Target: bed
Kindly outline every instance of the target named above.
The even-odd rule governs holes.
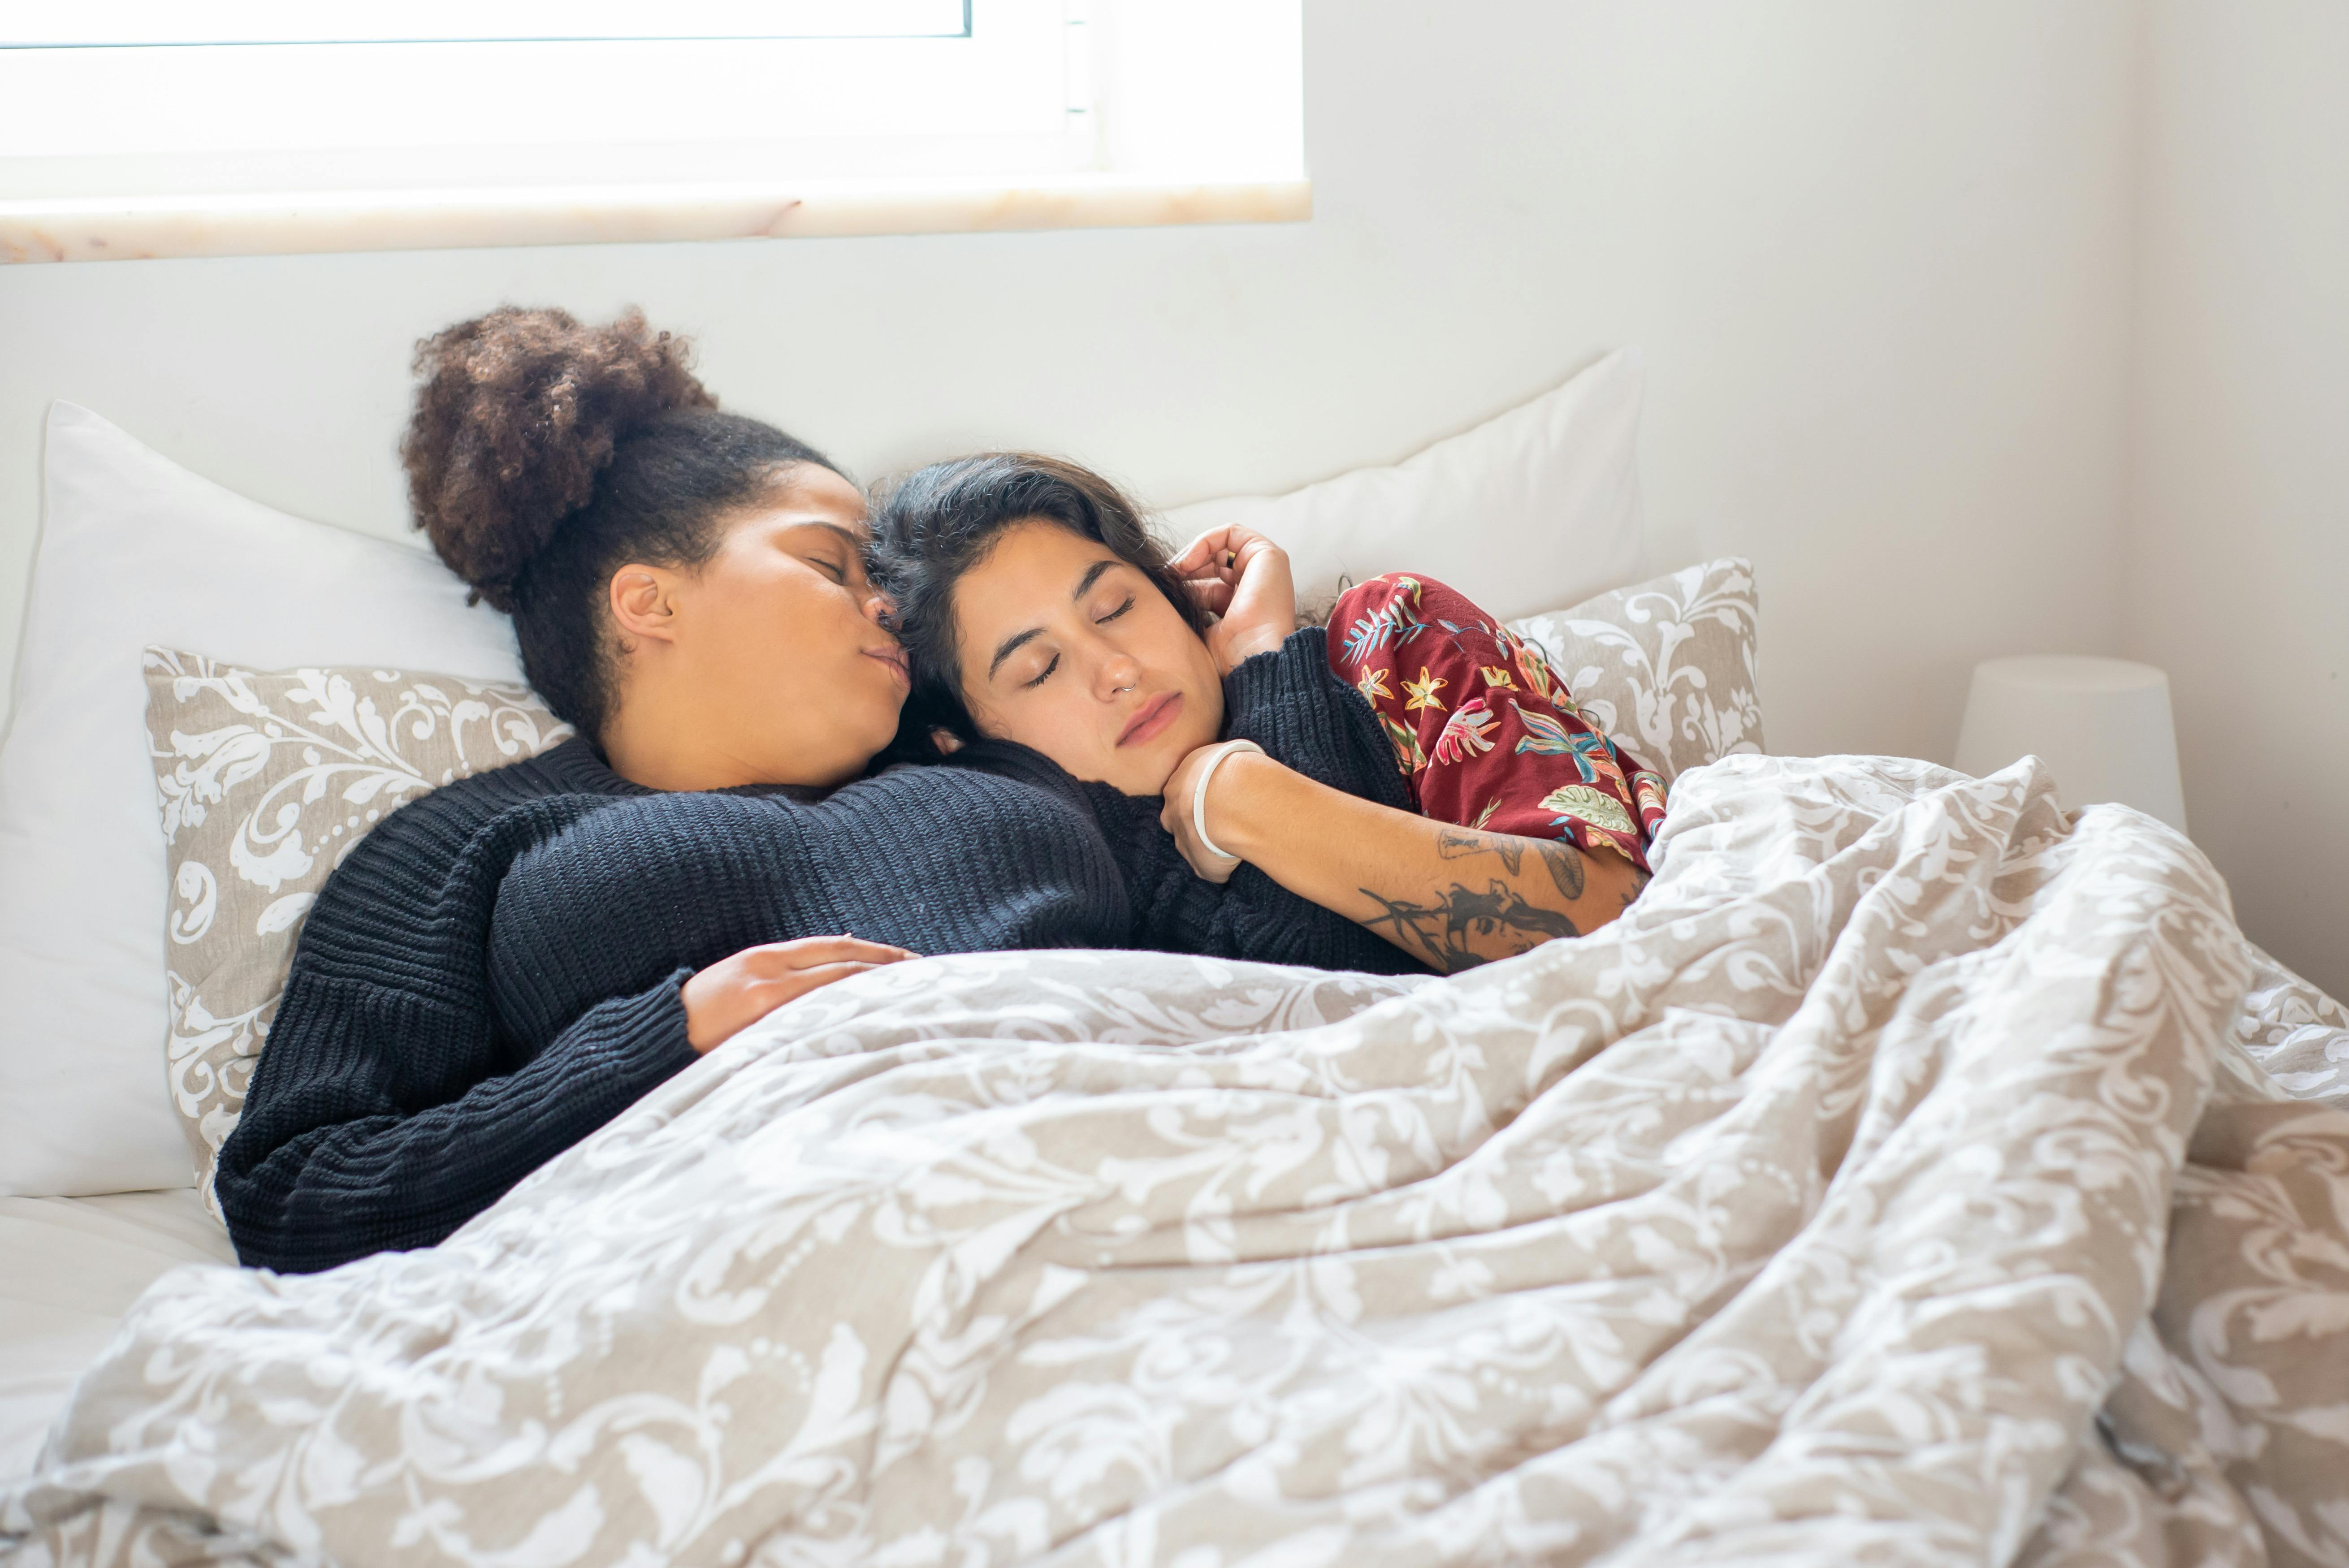
[[[213,1267],[174,1272],[138,1301],[86,1377],[38,1475],[0,1492],[0,1528],[40,1561],[827,1562],[2336,1562],[2349,1499],[2349,1111],[2316,1074],[2349,1056],[2349,1020],[2243,942],[2208,866],[2175,831],[2117,806],[2065,812],[2035,761],[1980,780],[1897,759],[1732,758],[1686,775],[1659,841],[1660,877],[1615,926],[1454,978],[1383,979],[1138,954],[1036,954],[922,960],[806,997],[661,1088],[442,1244],[296,1279]],[[2293,1051],[2299,1096],[2258,1058]]]
[[[2345,1563],[2349,1549],[2349,1015],[2242,939],[2216,874],[2182,835],[2116,806],[2070,811],[2035,759],[1980,780],[1905,759],[1761,755],[1750,568],[1730,560],[1633,586],[1521,626],[1674,781],[1652,886],[1615,926],[1455,977],[1372,978],[1152,954],[1049,953],[924,959],[819,991],[732,1040],[533,1175],[442,1246],[288,1279],[234,1268],[201,1189],[0,1200],[1,1544],[36,1563],[1477,1563],[1519,1562]],[[269,1004],[191,975],[228,872],[173,839],[119,876],[169,945],[127,943],[115,1022],[88,1041],[147,1096],[167,1037],[177,1118],[126,1131],[98,1104],[78,1134],[13,1104],[55,1187],[206,1169]],[[331,679],[168,657],[149,668],[151,772],[123,821],[202,805],[215,831],[284,816],[265,745],[233,777],[177,769],[171,702],[225,689],[272,735]],[[239,972],[280,981],[291,928],[264,911],[275,947]],[[290,871],[268,891],[296,913],[305,887]],[[238,514],[285,550],[305,537]],[[150,986],[171,954],[171,1008]]]

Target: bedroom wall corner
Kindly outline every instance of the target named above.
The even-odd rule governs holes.
[[[2149,0],[2147,23],[2127,538],[2124,554],[2125,642],[2130,655],[2166,668],[2172,679],[2191,833],[2229,882],[2245,932],[2281,960],[2334,995],[2349,994],[2349,10],[2328,0],[2261,0],[2235,6]]]

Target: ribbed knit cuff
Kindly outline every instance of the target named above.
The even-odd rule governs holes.
[[[683,966],[647,990],[600,1003],[565,1030],[549,1048],[569,1057],[566,1096],[577,1103],[545,1119],[564,1147],[600,1127],[670,1077],[699,1057],[690,1043],[681,985],[696,971]]]

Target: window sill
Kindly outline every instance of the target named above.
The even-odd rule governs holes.
[[[0,201],[0,263],[16,263],[512,246],[1021,231],[1079,228],[1300,222],[1311,215],[1311,187],[1306,180],[1183,183],[1157,177],[1053,176],[1023,185],[1004,182],[730,184],[280,192],[244,195]]]

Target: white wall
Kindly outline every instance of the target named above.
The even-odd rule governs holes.
[[[2165,666],[2173,680],[2192,834],[2229,881],[2243,926],[2255,941],[2336,995],[2349,995],[2349,10],[2333,0],[2259,0],[2247,5],[2153,0],[2146,30],[2141,228],[2125,638],[2131,655]]]
[[[590,315],[640,302],[657,323],[701,334],[708,377],[729,404],[774,418],[868,471],[986,442],[1043,445],[1102,464],[1163,503],[1295,482],[1408,452],[1554,383],[1618,343],[1647,346],[1652,383],[1643,458],[1657,566],[1734,550],[1756,558],[1766,603],[1764,698],[1775,748],[1949,754],[1971,660],[2000,650],[2108,650],[2118,634],[2117,549],[2123,475],[2133,13],[2125,0],[1310,0],[1307,11],[1308,133],[1318,212],[1310,225],[18,267],[0,274],[0,646],[11,648],[36,511],[38,422],[50,397],[79,400],[210,476],[285,509],[380,532],[404,525],[392,449],[406,407],[409,346],[428,330],[500,301],[556,302]]]

